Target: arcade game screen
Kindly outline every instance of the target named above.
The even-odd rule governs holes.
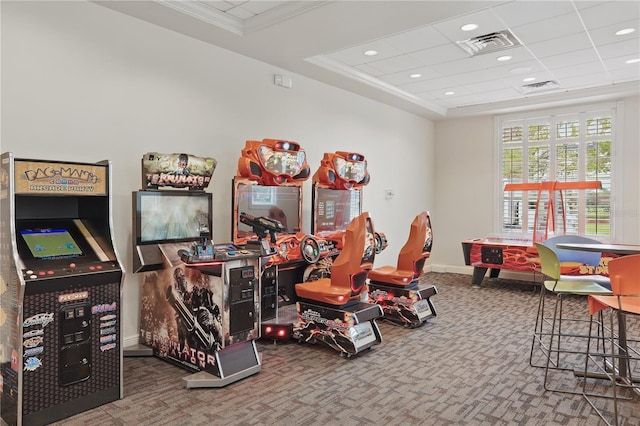
[[[44,228],[40,229],[22,229],[20,233],[33,257],[39,259],[82,256],[82,251],[70,233],[68,229],[61,229]]]
[[[136,244],[154,244],[197,240],[200,236],[201,231],[210,232],[212,225],[212,194],[203,192],[185,192],[167,190],[163,191],[139,191],[135,193]]]
[[[234,242],[240,244],[239,239],[256,237],[251,227],[239,221],[239,215],[244,212],[255,217],[266,217],[277,220],[281,223],[287,233],[292,234],[300,231],[301,187],[296,185],[292,186],[264,186],[242,182],[234,182],[234,204],[233,236]]]
[[[341,190],[317,187],[315,191],[313,204],[314,208],[314,227],[312,231],[314,233],[337,231],[345,231],[351,220],[361,213],[361,190]]]

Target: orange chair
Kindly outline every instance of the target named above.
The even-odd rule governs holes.
[[[587,345],[587,356],[585,364],[585,374],[586,378],[590,362],[599,367],[601,372],[608,378],[610,383],[605,388],[604,393],[597,396],[608,399],[613,399],[613,410],[614,424],[618,424],[619,415],[618,400],[625,399],[633,399],[633,394],[640,392],[640,384],[634,381],[633,373],[640,364],[640,354],[635,347],[629,345],[630,340],[628,335],[627,320],[628,315],[640,316],[640,255],[630,255],[611,260],[608,264],[608,268],[613,296],[589,296],[589,311],[591,318],[589,334],[591,336]],[[610,352],[599,348],[592,352],[591,339],[603,339],[599,334],[592,336],[592,328],[594,321],[594,315],[605,310],[609,310],[610,322],[608,326],[610,333],[607,339],[609,343]],[[608,419],[604,409],[597,406],[594,393],[586,393],[586,380],[583,380],[583,395],[596,412],[607,424],[611,424]],[[631,396],[620,397],[618,389],[625,390],[631,390]],[[618,326],[614,331],[614,324]]]
[[[375,244],[372,220],[366,212],[353,219],[347,227],[344,239],[344,247],[332,265],[331,278],[323,278],[313,281],[296,284],[294,288],[299,299],[330,305],[336,307],[341,307],[361,300],[361,293],[366,291],[366,282],[367,276],[372,267],[375,255]]]
[[[396,267],[390,266],[384,266],[371,270],[369,274],[369,279],[371,283],[377,283],[400,286],[407,286],[415,282],[422,275],[425,262],[430,255],[432,243],[432,234],[430,218],[428,212],[424,211],[416,216],[411,224],[410,233],[407,241],[400,251],[398,258]]]

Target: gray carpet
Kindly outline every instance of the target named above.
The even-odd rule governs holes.
[[[419,329],[407,329],[379,321],[384,341],[372,349],[347,359],[325,346],[293,343],[277,344],[257,342],[262,358],[262,372],[220,389],[185,389],[182,380],[189,372],[155,358],[124,358],[125,398],[56,423],[60,425],[301,425],[514,425],[599,425],[600,419],[581,396],[544,391],[542,384],[544,370],[529,366],[529,351],[539,293],[531,284],[500,279],[485,279],[480,288],[472,287],[468,275],[428,273],[423,281],[437,286],[440,293],[432,298],[438,315]],[[551,381],[577,390],[581,383],[569,373],[557,371]],[[640,424],[640,410],[631,403],[626,403],[623,420],[624,424]],[[565,304],[566,312],[572,310],[586,317],[586,301],[582,298],[569,298]]]

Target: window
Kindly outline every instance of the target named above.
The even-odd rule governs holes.
[[[615,109],[608,108],[578,113],[571,113],[521,118],[498,118],[499,128],[499,156],[502,173],[498,192],[501,196],[501,226],[503,232],[532,233],[535,228],[539,235],[543,235],[548,222],[554,222],[556,233],[561,233],[608,237],[612,237],[613,219],[611,214],[612,164],[612,149],[615,138]],[[539,194],[538,190],[504,191],[504,186],[509,183],[537,183],[547,181],[567,182],[590,181],[600,181],[603,189],[568,189],[561,191],[542,191],[539,196],[541,204],[536,222],[536,206]],[[549,205],[556,207],[553,212],[546,211]]]

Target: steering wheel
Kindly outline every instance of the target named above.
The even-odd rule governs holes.
[[[320,256],[320,252],[318,242],[314,237],[310,236],[305,236],[302,240],[300,245],[301,253],[304,259],[310,264],[315,263],[319,260]]]

